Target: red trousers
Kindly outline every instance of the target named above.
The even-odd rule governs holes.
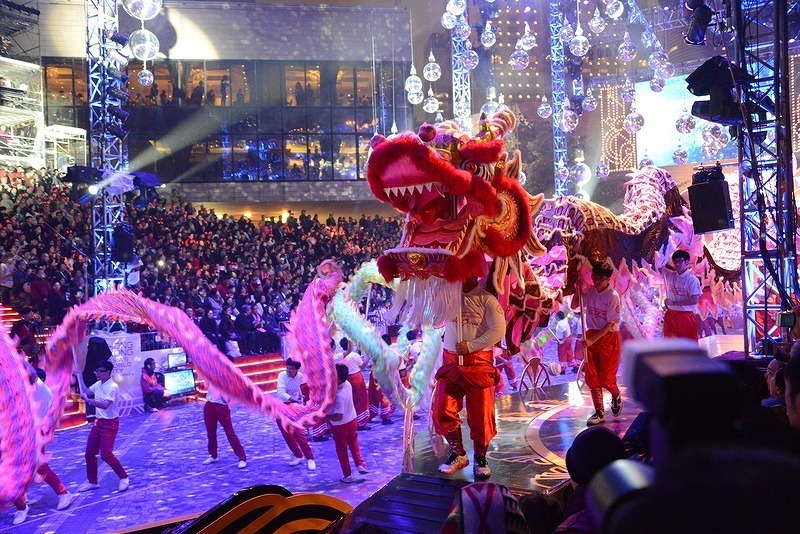
[[[357,416],[357,427],[363,427],[370,421],[370,411],[367,387],[362,373],[359,372],[348,375],[347,381],[351,383],[353,394],[353,401]]]
[[[331,431],[335,445],[337,456],[339,462],[344,476],[350,476],[352,472],[348,456],[348,448],[356,466],[365,466],[358,439],[356,418],[351,421],[340,425],[330,425]]]
[[[204,408],[204,420],[208,437],[208,452],[211,457],[217,458],[218,449],[217,438],[217,422],[221,425],[232,448],[237,457],[242,461],[246,461],[246,457],[244,449],[232,426],[231,413],[229,406],[222,404],[210,402],[206,402]]]
[[[391,404],[383,393],[377,381],[371,373],[370,377],[368,395],[370,415],[370,420],[376,416],[380,416],[380,419],[387,419],[393,411],[393,408]]]
[[[87,479],[91,484],[98,484],[98,461],[97,456],[99,451],[100,458],[111,467],[114,472],[120,479],[127,478],[128,475],[113,452],[114,444],[119,428],[119,419],[105,419],[97,418],[94,423],[87,440],[85,451]]]
[[[300,458],[304,457],[308,460],[313,460],[314,458],[313,452],[308,443],[305,429],[300,429],[292,426],[288,431],[280,424],[277,425],[284,439],[290,450],[296,458]]]
[[[517,383],[516,371],[513,364],[513,357],[507,350],[503,350],[495,359],[495,365],[498,371],[498,375],[499,379],[495,387],[495,393],[499,395],[503,393],[505,389],[502,379],[502,372],[505,372],[506,378],[512,387],[516,387]]]
[[[573,340],[572,336],[568,336],[563,343],[557,345],[557,351],[558,361],[562,363],[570,363],[574,362],[575,358],[573,348]]]
[[[37,473],[43,477],[45,482],[52,488],[57,495],[61,495],[67,493],[67,489],[60,480],[58,476],[51,469],[48,464],[43,464],[37,469]],[[27,504],[27,497],[23,494],[20,498],[14,501],[14,505],[17,510],[24,510]]]
[[[604,411],[603,396],[602,389],[606,389],[615,397],[619,396],[620,392],[617,384],[616,377],[619,367],[621,351],[621,336],[618,331],[607,333],[586,349],[588,359],[585,365],[585,382],[590,388],[594,407],[598,411]],[[585,338],[593,338],[599,330],[588,330]]]
[[[687,338],[696,341],[698,340],[698,327],[696,318],[694,312],[686,311],[678,311],[667,309],[664,317],[663,338]]]
[[[480,351],[464,355],[464,365],[458,365],[458,355],[444,349],[443,363],[436,374],[437,384],[432,405],[432,417],[435,430],[447,440],[453,452],[461,455],[464,451],[461,430],[461,419],[459,413],[463,408],[466,397],[467,421],[476,456],[485,456],[490,441],[496,434],[496,426],[494,410],[494,393],[493,389],[499,380],[499,373],[494,366],[492,351]]]

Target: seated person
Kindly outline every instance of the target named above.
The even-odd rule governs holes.
[[[141,378],[141,385],[146,412],[152,412],[165,407],[166,399],[170,397],[170,393],[159,383],[155,374],[155,362],[153,358],[147,358],[144,363]]]

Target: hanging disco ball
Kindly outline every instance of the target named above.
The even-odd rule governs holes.
[[[471,116],[471,107],[469,103],[463,102],[457,102],[454,106],[454,115],[459,118],[465,118]]]
[[[569,49],[572,54],[576,56],[581,57],[587,54],[590,48],[589,40],[583,35],[582,27],[578,25],[575,35],[569,43]]]
[[[500,104],[492,100],[488,100],[481,108],[481,113],[485,115],[488,118],[490,118],[497,113],[500,109]]]
[[[423,105],[423,110],[428,113],[433,113],[437,112],[440,106],[438,99],[434,96],[433,96],[432,92],[429,92],[429,96],[424,100]]]
[[[537,109],[537,113],[540,118],[545,119],[549,118],[552,114],[553,110],[551,105],[543,95],[542,100]]]
[[[607,164],[605,163],[604,158],[601,158],[597,165],[595,169],[595,173],[598,179],[604,179],[608,177],[610,170]]]
[[[442,15],[441,20],[441,24],[444,29],[451,30],[456,26],[457,20],[456,16],[448,11]]]
[[[481,43],[485,48],[489,48],[495,44],[496,40],[496,35],[492,29],[490,21],[487,21],[486,27],[482,33],[480,39]]]
[[[124,10],[132,17],[144,21],[149,20],[157,16],[162,6],[162,0],[123,0],[122,3]]]
[[[585,202],[589,202],[590,200],[590,195],[587,191],[583,190],[577,190],[574,196],[581,200]]]
[[[628,79],[625,84],[619,88],[619,93],[620,97],[623,102],[634,102],[636,97],[636,92],[635,87]]]
[[[455,39],[460,40],[464,40],[468,39],[471,33],[471,26],[462,18],[457,21],[454,28],[452,30],[452,34]]]
[[[574,130],[577,126],[579,121],[579,117],[575,112],[567,108],[562,110],[558,117],[558,125],[561,130],[568,133]]]
[[[665,80],[661,78],[655,77],[649,82],[650,89],[654,92],[658,93],[662,92],[665,86]]]
[[[436,81],[440,78],[442,73],[440,65],[436,62],[432,52],[431,52],[429,56],[429,61],[423,69],[423,76],[426,80],[431,82]]]
[[[558,166],[555,170],[555,178],[560,182],[562,182],[569,178],[569,169],[561,161]]]
[[[723,132],[715,141],[717,145],[720,150],[724,148],[728,145],[729,141],[729,137],[723,130]]]
[[[606,3],[605,14],[610,18],[614,20],[618,19],[623,15],[625,7],[621,1],[617,0],[613,0]]]
[[[624,120],[626,130],[632,133],[638,132],[644,125],[644,118],[641,114],[634,110],[632,110],[625,118],[625,122]]]
[[[676,164],[685,164],[688,159],[688,153],[686,149],[680,147],[674,151],[672,155],[673,162]]]
[[[717,144],[713,141],[705,141],[701,147],[701,153],[705,159],[712,159],[716,158],[719,150]]]
[[[721,136],[724,135],[724,131],[720,125],[713,123],[707,123],[703,128],[701,132],[702,137],[705,142],[714,142],[716,145]]]
[[[415,68],[412,66],[410,71],[410,75],[406,79],[404,85],[405,90],[409,93],[413,93],[422,92],[423,86],[422,80],[417,76]]]
[[[456,16],[461,15],[465,12],[467,5],[466,0],[449,0],[446,6],[446,11]]]
[[[519,39],[520,44],[524,50],[528,51],[535,47],[537,43],[536,41],[536,37],[532,34],[528,23],[526,21],[525,26],[525,30],[523,36]]]
[[[632,61],[636,57],[637,51],[637,46],[631,41],[629,33],[625,32],[625,37],[622,43],[618,46],[617,53],[618,57],[622,60],[628,62]]]
[[[583,110],[589,112],[594,111],[597,107],[598,103],[596,99],[593,95],[591,89],[588,89],[582,101],[582,106]]]
[[[478,64],[479,60],[479,56],[475,51],[471,49],[471,46],[469,42],[467,42],[468,48],[464,54],[462,54],[462,59],[464,66],[467,70],[471,70],[475,69]]]
[[[577,163],[570,168],[569,173],[569,179],[577,186],[582,186],[591,181],[592,176],[592,172],[588,165],[582,163]]]
[[[674,76],[675,72],[675,66],[670,62],[665,62],[660,69],[656,69],[655,74],[658,78],[668,79]]]
[[[669,57],[666,52],[658,50],[650,54],[648,58],[648,66],[654,70],[660,69],[669,61]]]
[[[528,67],[530,61],[530,57],[528,53],[518,46],[516,50],[511,54],[510,58],[510,62],[513,68],[517,70],[523,70]]]
[[[424,92],[420,91],[414,92],[408,92],[408,100],[410,104],[415,105],[422,103],[425,98]]]
[[[695,129],[696,125],[696,121],[695,117],[689,114],[684,112],[676,121],[676,130],[680,133],[685,134],[689,133]]]
[[[562,42],[567,43],[571,41],[575,35],[575,32],[571,25],[567,24],[564,24],[560,32],[560,36],[562,40]]]
[[[154,81],[154,76],[152,72],[146,69],[142,69],[137,75],[137,80],[140,85],[145,86],[151,86]]]
[[[653,166],[654,164],[653,160],[646,155],[645,155],[638,165],[638,169],[644,169],[644,168],[649,166]]]
[[[599,34],[603,32],[607,26],[607,22],[601,17],[600,12],[598,7],[596,7],[593,18],[588,21],[587,25],[591,32],[595,34]]]
[[[130,34],[129,43],[133,56],[143,61],[150,61],[159,53],[159,40],[153,33],[145,29],[139,29]]]
[[[524,186],[527,180],[526,174],[524,172],[520,171],[519,172],[518,181],[521,186]]]

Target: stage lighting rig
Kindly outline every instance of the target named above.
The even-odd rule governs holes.
[[[691,12],[688,29],[684,37],[684,43],[691,45],[706,45],[706,32],[712,20],[714,13],[712,9],[705,4],[705,0],[687,0],[684,7]]]
[[[696,101],[692,106],[692,115],[708,121],[731,126],[742,123],[742,114],[738,102],[734,100],[734,79],[737,86],[750,83],[753,79],[745,70],[735,65],[730,65],[724,56],[715,56],[704,63],[686,78],[687,90],[697,96],[710,96],[710,100],[704,101]]]

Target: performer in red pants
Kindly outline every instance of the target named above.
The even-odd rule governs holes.
[[[243,469],[247,467],[246,459],[246,455],[242,445],[232,426],[231,413],[230,409],[222,395],[213,387],[209,386],[206,396],[206,403],[204,407],[204,420],[208,437],[208,450],[210,457],[203,461],[203,464],[209,464],[218,462],[217,454],[218,450],[217,439],[217,422],[221,425],[232,448],[239,460],[237,465],[239,469]]]
[[[688,252],[679,249],[672,254],[672,261],[676,271],[662,269],[661,271],[666,283],[666,295],[665,304],[667,308],[665,313],[663,334],[664,338],[674,338],[681,337],[698,341],[698,327],[695,315],[697,311],[697,304],[702,292],[699,279],[687,269],[691,258]]]
[[[301,364],[288,357],[285,363],[287,369],[279,374],[277,380],[277,389],[276,396],[286,404],[305,404],[301,386],[306,383],[303,373],[299,371]],[[297,466],[302,462],[304,457],[307,461],[307,467],[309,471],[314,471],[316,467],[314,455],[308,443],[305,430],[293,427],[287,430],[279,422],[278,427],[287,445],[294,456],[293,460],[288,465]]]
[[[119,487],[120,492],[128,489],[130,481],[126,472],[113,452],[114,444],[119,428],[119,408],[116,401],[119,394],[119,387],[111,378],[114,366],[109,360],[98,362],[94,371],[98,381],[91,385],[88,392],[80,396],[88,406],[94,406],[96,410],[96,418],[88,438],[85,451],[87,479],[77,490],[82,492],[99,488],[98,477],[98,451],[102,460],[111,467],[115,474],[120,478]]]
[[[441,473],[451,474],[469,465],[462,438],[460,412],[466,399],[467,418],[474,447],[474,474],[478,477],[488,477],[491,473],[485,458],[489,443],[496,434],[496,424],[494,414],[494,388],[499,380],[499,374],[494,365],[492,347],[505,336],[505,321],[503,312],[496,298],[479,286],[477,277],[473,276],[463,282],[461,320],[462,324],[460,340],[457,320],[445,325],[443,362],[436,374],[437,384],[432,407],[432,416],[435,430],[446,439],[451,449],[450,457],[438,468]]]
[[[619,296],[610,284],[612,269],[604,264],[597,264],[592,269],[592,286],[585,288],[578,286],[578,291],[582,293],[582,299],[574,299],[575,302],[582,300],[586,323],[586,330],[582,343],[586,349],[587,357],[585,368],[585,380],[590,389],[595,412],[587,421],[588,427],[605,422],[605,411],[603,397],[603,388],[612,394],[612,414],[617,417],[621,412],[621,396],[616,380],[620,360],[621,344],[619,325],[621,320]]]
[[[363,474],[368,472],[363,459],[358,439],[356,411],[353,402],[353,394],[352,387],[348,380],[349,371],[346,365],[336,364],[338,384],[336,398],[327,416],[331,429],[336,449],[337,457],[343,473],[342,482],[349,483],[354,482],[347,452],[349,447],[350,452],[359,472]]]

